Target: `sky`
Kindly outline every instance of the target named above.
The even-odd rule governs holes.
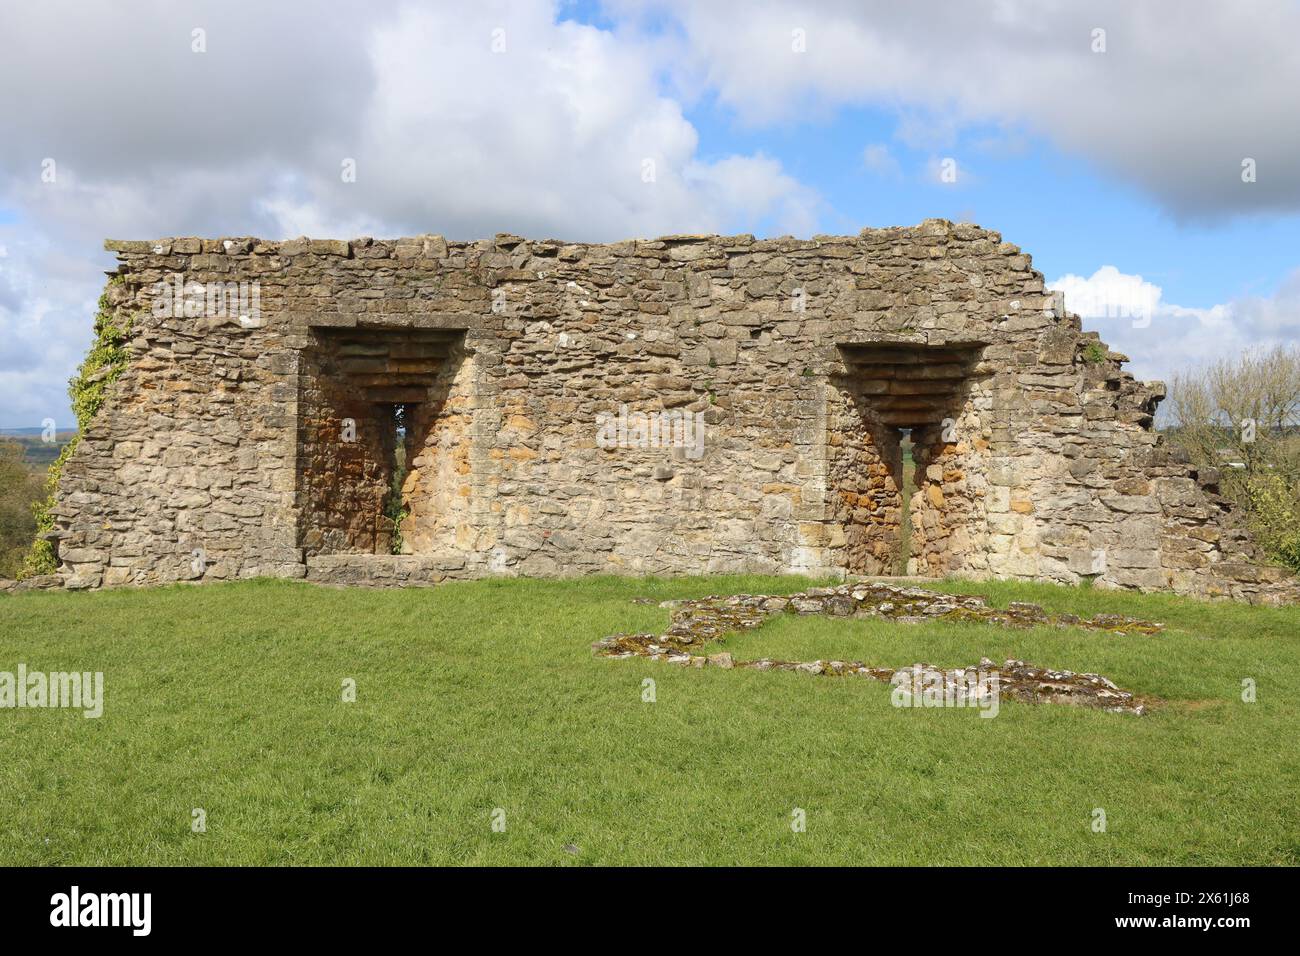
[[[1035,266],[1141,379],[1162,379],[1228,354],[1300,339],[1300,8],[1294,0],[1092,0],[963,0],[959,2],[612,0],[605,2],[434,2],[306,0],[196,2],[32,0],[0,6],[0,427],[73,424],[65,387],[89,344],[96,301],[115,262],[102,241],[188,235],[338,238],[434,233],[465,240],[505,233],[598,242],[675,233],[838,234],[941,217],[994,229],[1032,255]]]

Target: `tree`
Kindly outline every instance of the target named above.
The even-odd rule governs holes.
[[[1300,347],[1279,345],[1269,349],[1250,350],[1235,358],[1222,358],[1200,367],[1176,373],[1170,385],[1168,406],[1172,425],[1167,434],[1171,441],[1185,448],[1196,465],[1221,469],[1221,491],[1243,509],[1259,543],[1277,560],[1300,571]]]
[[[0,578],[12,578],[16,576],[36,529],[36,522],[32,509],[32,504],[41,497],[43,490],[41,478],[32,473],[25,464],[23,446],[14,442],[0,442]]]

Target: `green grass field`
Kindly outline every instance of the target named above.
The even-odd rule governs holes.
[[[597,578],[578,581],[486,581],[404,591],[335,590],[275,581],[87,594],[39,593],[0,597],[0,669],[103,671],[106,704],[99,720],[72,710],[0,709],[0,864],[1295,864],[1299,861],[1300,609],[1253,608],[1045,586],[949,583],[944,588],[1082,613],[1109,611],[1164,620],[1170,631],[1155,637],[1114,637],[1077,630],[1008,632],[984,625],[924,625],[787,617],[727,642],[737,657],[847,658],[885,665],[974,663],[982,655],[1104,673],[1125,688],[1166,700],[1146,718],[1004,701],[997,719],[980,719],[976,709],[896,710],[881,682],[592,658],[589,643],[615,631],[662,630],[668,612],[630,599],[803,589],[806,579],[729,578],[657,580]],[[1258,701],[1240,699],[1246,677],[1257,680]],[[1107,832],[1092,832],[1094,807],[1106,811]],[[341,701],[344,679],[356,680],[357,702]],[[206,833],[190,830],[195,807],[206,813]],[[806,812],[806,832],[791,830],[793,809]],[[656,702],[641,700],[646,677],[656,681]],[[491,828],[494,808],[505,810],[505,832]]]

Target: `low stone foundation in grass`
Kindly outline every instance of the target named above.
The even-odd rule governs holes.
[[[738,663],[728,651],[707,655],[699,653],[709,642],[722,642],[728,633],[756,628],[778,613],[819,614],[842,617],[881,617],[902,623],[974,621],[1010,627],[1078,627],[1117,635],[1153,635],[1163,630],[1164,624],[1107,614],[1084,618],[1069,614],[1050,614],[1037,605],[1014,601],[1005,609],[991,608],[984,597],[946,594],[921,588],[863,582],[813,589],[787,596],[761,595],[714,596],[696,600],[663,603],[671,610],[670,626],[665,634],[616,634],[592,644],[595,655],[613,658],[641,657],[689,666],[795,671],[824,676],[861,676],[926,690],[962,706],[977,691],[971,674],[996,672],[998,693],[1017,700],[1033,703],[1063,703],[1142,715],[1148,703],[1101,675],[1053,670],[1010,658],[999,666],[986,657],[970,668],[942,669],[922,662],[903,668],[874,667],[861,662],[756,660]]]

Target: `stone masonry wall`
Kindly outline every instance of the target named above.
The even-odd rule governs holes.
[[[1294,598],[1295,579],[1264,565],[1216,487],[1217,474],[1193,472],[1151,429],[1162,386],[1137,383],[1052,295],[1019,248],[977,226],[929,220],[917,226],[811,239],[689,236],[586,245],[505,235],[466,244],[429,236],[389,241],[194,239],[107,243],[120,259],[112,304],[135,315],[130,364],[65,470],[55,516],[62,575],[69,587],[92,587],[272,575],[365,583],[421,583],[494,574],[785,572],[829,573],[881,570],[901,507],[890,471],[896,427],[910,427],[918,443],[918,488],[912,499],[913,570],[1072,582],[1092,577],[1102,586],[1263,600]],[[389,397],[410,403],[405,556],[383,555],[384,542],[358,534],[376,505],[335,442],[342,403],[377,405],[376,381],[333,371],[320,343],[341,329],[353,339],[404,329],[455,340],[456,358]],[[706,423],[703,456],[682,448],[608,447],[598,441],[598,416],[629,412],[690,412]],[[157,304],[178,279],[188,283],[256,283],[260,314],[177,316]],[[363,443],[380,419],[357,413]],[[889,426],[873,438],[872,416]]]
[[[827,389],[831,406],[828,416],[828,540],[832,562],[853,574],[877,575],[894,573],[900,555],[901,535],[903,468],[899,431],[883,424],[870,408],[859,381],[850,378]]]
[[[413,407],[407,440],[408,470],[403,491],[410,510],[402,526],[405,553],[450,555],[481,551],[479,526],[472,511],[474,470],[471,464],[474,366],[458,354],[444,366],[431,390],[430,400]]]
[[[312,349],[301,352],[298,496],[299,544],[307,555],[355,551],[380,554],[390,549],[393,522],[384,515],[384,505],[389,493],[394,440],[389,408],[365,402],[351,390],[338,364],[337,346],[325,343],[319,351]],[[354,422],[356,441],[340,441],[346,419]]]

